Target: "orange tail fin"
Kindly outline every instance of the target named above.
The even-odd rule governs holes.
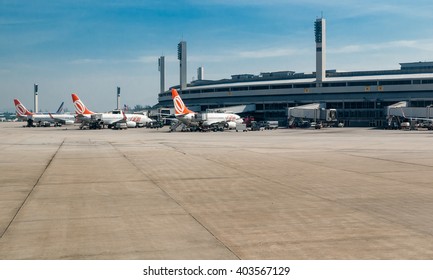
[[[72,98],[74,105],[76,114],[82,114],[80,115],[89,114],[93,114],[95,113],[91,111],[87,109],[87,108],[75,93],[72,93]]]
[[[190,113],[192,113],[194,112],[188,109],[179,95],[176,89],[172,89],[171,91],[172,93],[172,97],[176,115],[182,115]]]
[[[26,108],[18,99],[14,99],[14,102],[17,116],[30,116],[34,114],[32,113],[26,109]]]

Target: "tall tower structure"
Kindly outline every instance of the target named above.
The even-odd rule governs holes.
[[[34,113],[38,113],[38,84],[34,84]]]
[[[314,26],[315,35],[316,49],[316,83],[319,88],[326,77],[326,21],[323,17],[316,19]]]
[[[197,80],[202,81],[200,80],[204,80],[204,67],[202,66],[198,68],[197,71],[197,78],[198,76]]]
[[[182,90],[186,88],[187,86],[187,54],[186,41],[181,41],[178,45],[178,59],[180,62],[180,89]]]
[[[117,87],[117,110],[120,110],[120,96],[121,88],[119,87]]]
[[[160,73],[160,93],[161,93],[165,91],[165,58],[166,57],[162,56],[158,59],[158,69]]]

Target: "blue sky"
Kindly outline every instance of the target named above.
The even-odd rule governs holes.
[[[350,70],[399,69],[399,62],[433,61],[433,2],[429,0],[407,1],[379,1],[365,0],[361,1],[311,0],[296,1],[284,0],[180,0],[176,1],[118,0],[95,0],[91,1],[75,0],[0,0],[0,111],[13,110],[13,98],[17,98],[33,109],[33,83],[39,83],[39,109],[54,111],[63,100],[67,108],[73,109],[70,93],[76,92],[91,110],[106,111],[114,108],[116,104],[116,87],[120,86],[122,90],[121,103],[131,105],[156,105],[159,88],[158,56],[166,55],[166,88],[179,83],[177,45],[182,38],[188,45],[188,82],[195,78],[197,67],[204,66],[206,79],[219,79],[228,78],[233,74],[291,70],[298,72],[313,72],[315,65],[313,22],[322,12],[327,21],[327,69]]]

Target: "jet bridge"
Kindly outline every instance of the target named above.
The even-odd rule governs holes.
[[[388,128],[395,128],[395,129],[408,126],[413,129],[417,123],[423,123],[421,125],[431,129],[433,121],[433,106],[421,107],[409,107],[409,102],[405,101],[401,101],[385,108],[387,118]]]
[[[408,107],[408,102],[404,101],[391,105],[386,108],[387,112],[387,118],[392,117],[401,117],[409,119],[412,118],[418,118],[433,119],[433,107],[430,106],[426,107]]]
[[[307,128],[314,124],[316,128],[320,128],[324,125],[329,125],[337,121],[337,109],[326,109],[326,103],[313,103],[309,104],[295,107],[288,107],[288,126],[293,128],[294,127],[300,127]]]

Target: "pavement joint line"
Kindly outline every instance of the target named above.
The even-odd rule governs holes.
[[[0,146],[0,151],[6,150],[11,147],[14,146],[20,145],[24,145],[25,144],[21,144],[21,143],[26,140],[24,139],[20,139],[22,140],[17,140],[16,142],[10,143],[5,143]]]
[[[76,217],[68,218],[68,220],[73,221],[77,221],[75,220],[81,221],[85,220],[104,219],[115,219],[120,218],[123,216],[116,215],[114,216],[98,216],[80,217]],[[19,222],[24,224],[27,223],[41,222],[54,221],[60,221],[58,222],[65,220],[62,218],[49,218],[45,219],[41,219],[23,220]]]
[[[401,164],[411,165],[421,167],[433,168],[432,166],[420,164],[411,163],[400,161],[391,160],[383,159],[372,157],[356,155],[348,153],[342,153],[349,156],[350,156],[362,158],[366,158],[375,160]],[[383,177],[378,175],[391,172],[397,172],[399,171],[395,171],[373,172],[363,172],[341,168],[334,167],[334,168],[344,172],[347,172],[356,174],[364,176],[369,176],[380,179],[386,179]],[[324,166],[317,163],[306,161],[304,161],[300,159],[296,159],[297,161],[316,166],[323,168],[329,168],[328,166]],[[392,178],[387,178],[387,180],[391,180],[398,183],[410,185],[408,182]],[[429,172],[427,169],[425,172]]]
[[[150,176],[146,174],[132,161],[121,151],[115,146],[110,143],[113,147],[116,150],[129,162],[139,171],[147,177],[148,177],[150,181],[166,195],[178,205],[184,211],[203,228],[216,240],[221,244],[238,259],[242,259],[228,246],[221,240],[209,229],[200,221],[178,201],[172,196],[159,184],[157,180],[155,180]],[[167,147],[171,148],[175,151],[181,153],[185,155],[189,155],[184,152],[180,151],[177,149],[173,147],[167,145]],[[196,157],[195,155],[192,156]]]
[[[97,184],[112,184],[110,183],[116,184],[120,182],[123,183],[130,183],[147,182],[151,180],[149,179],[140,179],[136,180],[123,180],[115,181],[117,180],[103,181],[96,181],[92,182],[84,181],[81,182],[76,180],[75,181],[67,182],[63,182],[62,185],[73,185],[77,183],[87,183],[88,185]],[[48,182],[47,183],[43,183],[42,185],[51,186],[59,185],[59,183],[57,182],[52,183]]]
[[[297,187],[293,187],[297,190],[304,193],[326,201],[340,205],[362,213],[366,209],[362,209],[359,207],[355,207],[352,205],[348,205],[347,203],[343,203],[338,200],[333,200],[304,190]],[[258,178],[283,186],[286,186],[280,182],[271,179],[263,176],[257,176],[257,174],[251,173],[245,170],[241,169],[237,167],[231,167],[237,170]],[[366,211],[370,214],[376,218],[390,223],[395,224],[402,226],[397,220],[393,220],[379,215],[374,211]],[[420,230],[416,228],[409,226],[406,227],[410,229],[419,234],[431,236],[433,237],[433,233],[425,230]],[[338,169],[342,171],[354,173],[361,175],[366,175],[378,178],[383,179],[382,177],[364,173],[356,171],[350,170]],[[294,160],[305,163],[325,168],[329,168],[326,166],[324,166],[310,162],[303,161],[299,159],[294,159]],[[221,165],[221,166],[226,167],[224,163],[217,160],[206,158],[208,160]],[[397,182],[403,183],[397,180],[394,180]],[[402,182],[406,184],[408,184],[407,182]]]
[[[176,179],[178,178],[170,179],[155,179],[155,181],[163,181],[167,182],[174,181],[178,182],[181,181],[188,181],[207,180],[217,180],[236,179],[240,179],[240,180],[244,179],[248,179],[250,177],[244,176],[246,177],[234,176],[222,176],[220,177],[198,177],[194,178],[192,177],[182,178]]]
[[[431,165],[415,163],[401,161],[389,159],[377,158],[378,157],[367,156],[357,155],[349,153],[344,153],[347,155],[353,156],[355,157],[371,159],[376,160],[388,162],[403,164],[416,166],[419,167],[424,167],[433,168],[433,166]]]
[[[158,143],[166,147],[168,147],[175,151],[184,155],[187,155],[187,153],[182,151],[176,147],[173,146],[168,144],[169,143],[164,143],[160,142],[162,143]]]
[[[63,145],[65,141],[65,139],[64,138],[61,144],[60,144],[55,152],[45,167],[43,171],[30,191],[27,195],[23,202],[20,206],[11,220],[3,232],[0,237],[0,239],[2,239],[16,218],[18,214],[21,210],[36,187],[39,183],[40,180],[45,173],[48,168],[51,164],[53,160]]]

